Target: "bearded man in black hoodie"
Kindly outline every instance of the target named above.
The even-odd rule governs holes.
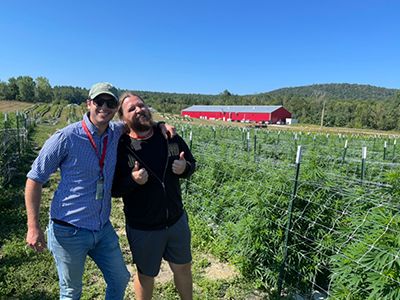
[[[181,299],[192,299],[192,286],[190,237],[187,215],[183,208],[180,185],[180,178],[187,178],[195,171],[195,160],[183,139],[177,135],[167,140],[163,137],[161,132],[154,126],[151,113],[148,107],[139,96],[128,91],[120,97],[119,117],[127,125],[127,133],[121,137],[118,148],[117,164],[113,184],[113,196],[123,198],[126,223],[126,231],[137,273],[134,279],[134,288],[137,299],[151,299],[154,285],[154,277],[158,275],[162,258],[168,262],[174,275],[174,281]]]

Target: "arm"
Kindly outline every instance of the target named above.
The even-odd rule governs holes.
[[[43,231],[40,227],[39,218],[39,214],[40,206],[42,191],[42,184],[33,180],[28,178],[26,182],[25,193],[25,202],[27,213],[27,227],[28,227],[26,239],[27,245],[38,252],[42,252],[46,247],[46,243],[44,237]]]
[[[179,159],[173,161],[172,168],[174,174],[178,175],[178,177],[183,178],[187,178],[191,176],[194,172],[196,167],[196,162],[189,148],[183,139],[178,135],[176,137],[179,147],[180,154],[179,155]]]
[[[147,170],[143,168],[139,168],[139,164],[138,161],[135,161],[135,164],[131,174],[132,179],[138,184],[140,185],[144,185],[147,181],[148,179],[148,175]]]
[[[139,164],[135,161],[135,166],[129,175],[125,171],[124,174],[126,175],[121,176],[118,168],[116,169],[116,173],[114,177],[112,189],[112,197],[123,197],[124,195],[132,193],[135,189],[137,187],[146,183],[148,179],[148,174],[145,168],[139,168]]]
[[[33,163],[30,171],[28,172],[25,190],[25,202],[27,213],[27,232],[26,241],[28,246],[39,252],[43,251],[46,247],[43,231],[40,227],[39,219],[39,215],[42,192],[42,186],[48,179],[51,174],[56,171],[67,154],[66,138],[61,132],[57,132],[45,142],[38,156]]]
[[[134,179],[138,175],[139,171],[138,167],[135,161],[135,166],[133,169],[129,167],[128,163],[129,159],[127,155],[127,151],[129,151],[124,148],[127,147],[125,140],[125,136],[122,136],[119,142],[117,153],[117,161],[114,176],[112,190],[112,197],[121,197],[134,191],[139,185]]]
[[[176,136],[176,129],[174,126],[164,123],[166,122],[161,121],[157,123],[156,122],[157,127],[161,130],[162,135],[167,139],[170,138],[170,139]]]

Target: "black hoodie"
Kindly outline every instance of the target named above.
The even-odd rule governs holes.
[[[124,204],[124,211],[127,224],[133,228],[143,230],[154,230],[166,228],[172,225],[180,218],[183,213],[183,208],[179,178],[188,178],[195,170],[195,160],[183,139],[177,135],[170,139],[165,139],[158,128],[154,128],[154,133],[150,138],[142,140],[137,140],[132,138],[127,135],[123,135],[119,141],[117,161],[112,191],[113,197],[122,197]],[[139,164],[139,168],[145,168],[149,174],[148,181],[143,185],[139,185],[133,179],[131,175],[136,160]],[[179,159],[179,154],[183,151],[187,162],[185,171],[182,175],[177,175],[172,172],[172,164],[174,160]]]

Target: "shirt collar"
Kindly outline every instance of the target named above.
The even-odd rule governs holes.
[[[88,128],[90,133],[94,136],[95,134],[97,135],[98,130],[96,126],[93,125],[89,118],[89,112],[85,113],[87,114],[84,114],[83,118]],[[108,127],[105,132],[106,134],[108,131]]]

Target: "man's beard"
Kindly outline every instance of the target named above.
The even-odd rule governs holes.
[[[152,127],[153,123],[152,116],[150,112],[147,113],[141,114],[136,118],[131,121],[132,128],[136,131],[141,132],[149,130]]]

